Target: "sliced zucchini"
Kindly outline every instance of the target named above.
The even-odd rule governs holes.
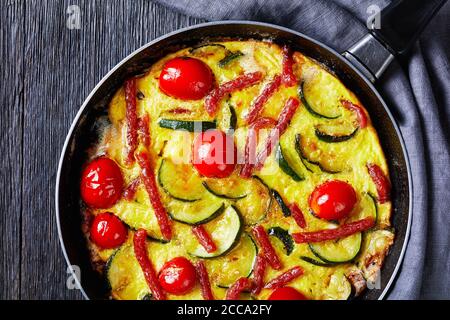
[[[210,258],[214,258],[223,256],[232,250],[239,242],[243,228],[243,221],[241,215],[234,206],[228,206],[220,217],[204,225],[217,247],[216,251],[212,253],[208,253],[195,239],[186,243],[186,249],[189,254],[193,256],[207,259]]]
[[[241,181],[244,185],[247,195],[246,197],[239,200],[235,203],[236,206],[242,215],[246,226],[253,225],[265,219],[267,215],[270,210],[272,202],[272,198],[268,187],[258,176],[253,176],[252,179],[242,179]]]
[[[222,44],[210,43],[212,44],[205,44],[199,45],[189,49],[189,54],[195,54],[193,55],[202,53],[204,54],[213,53],[218,51],[225,52],[223,53],[228,55],[232,52],[228,49]]]
[[[205,195],[203,199],[193,202],[185,202],[174,199],[167,202],[166,207],[169,214],[172,219],[179,222],[190,225],[197,225],[206,223],[214,219],[220,215],[223,211],[225,207],[223,201],[215,197],[209,195]]]
[[[289,256],[292,252],[294,248],[294,243],[292,237],[287,230],[284,229],[280,227],[272,227],[267,230],[267,231],[270,236],[273,236],[279,239],[283,244],[284,250],[286,251],[286,255],[288,255]]]
[[[227,132],[231,134],[232,133],[236,130],[237,126],[237,117],[235,108],[229,103],[227,105],[223,107],[221,113],[218,118],[218,126],[222,131]]]
[[[193,202],[201,199],[205,192],[201,179],[194,171],[191,165],[182,163],[178,164],[173,163],[170,159],[162,159],[158,172],[158,181],[163,190],[170,196],[177,200],[189,202]]]
[[[273,189],[272,188],[271,193],[273,197],[279,205],[282,212],[285,217],[291,216],[291,211],[284,201],[280,194],[275,190]]]
[[[138,261],[136,259],[134,253],[133,246],[129,244],[125,244],[114,253],[109,259],[106,265],[106,275],[108,283],[111,289],[111,294],[114,299],[123,300],[141,300],[151,298],[151,294]]]
[[[287,159],[284,154],[281,144],[279,143],[276,149],[275,157],[282,171],[292,178],[293,180],[298,182],[304,180],[304,177],[296,172],[290,164],[289,164]]]
[[[376,225],[378,218],[378,210],[377,197],[370,192],[366,194],[371,198],[373,204],[374,210],[374,215],[375,225]]]
[[[242,277],[250,277],[252,273],[258,251],[257,247],[250,235],[246,233],[244,233],[240,240],[238,245],[226,255],[219,258],[213,259],[208,262],[211,277],[217,286],[223,288],[227,288]]]
[[[364,193],[366,194],[361,195],[360,201],[357,204],[353,210],[354,213],[350,216],[349,221],[354,221],[363,219],[369,217],[371,217],[377,222],[378,210],[376,197],[369,193]]]
[[[250,187],[251,183],[249,180],[243,179],[236,173],[233,173],[232,175],[226,178],[217,179],[215,178],[206,178],[203,182],[204,187],[211,193],[216,196],[220,198],[228,199],[233,200],[237,200],[245,198],[250,191]]]
[[[295,137],[295,149],[297,153],[300,158],[302,163],[306,169],[308,171],[312,173],[320,173],[321,171],[319,165],[315,162],[310,161],[306,156],[301,143],[301,136],[302,135],[298,134]]]
[[[356,127],[351,133],[347,133],[338,132],[338,130],[334,130],[333,129],[334,133],[332,133],[324,131],[324,127],[319,125],[315,127],[315,134],[319,140],[329,143],[335,143],[344,142],[349,140],[354,137],[357,132],[359,128],[360,127]]]
[[[233,61],[243,56],[244,54],[240,51],[236,51],[228,54],[222,59],[218,62],[219,67],[223,68],[225,67]]]
[[[120,219],[131,228],[135,230],[142,229],[146,230],[149,238],[163,243],[167,242],[161,234],[159,225],[154,212],[151,206],[144,205],[135,201],[132,202],[128,201],[120,201],[110,209],[108,209],[112,212]]]
[[[303,140],[301,135],[297,134],[295,138],[295,149],[302,160],[302,162],[307,170],[311,172],[316,173],[324,172],[332,174],[340,173],[342,171],[328,168],[323,165],[318,161],[314,161],[310,159],[309,158],[306,153],[304,149],[304,146],[302,140]]]
[[[352,296],[353,290],[352,286],[350,282],[344,273],[344,270],[337,270],[330,276],[328,285],[324,292],[322,299],[337,300],[348,300]]]
[[[336,119],[340,117],[342,115],[331,116],[320,113],[313,108],[308,102],[305,96],[304,91],[304,81],[303,81],[299,84],[298,93],[302,103],[305,107],[306,110],[312,115],[319,118],[332,119]]]
[[[362,242],[362,233],[357,233],[352,235],[345,238],[339,239],[337,241],[333,240],[317,243],[310,243],[309,246],[313,254],[323,261],[329,263],[343,263],[350,262],[356,258],[360,251]]]
[[[310,207],[308,211],[314,218],[325,221],[324,219],[320,217],[319,217]],[[326,221],[335,225],[339,225],[339,221],[337,220],[326,220]]]
[[[204,181],[203,184],[204,186],[207,191],[216,196],[220,198],[232,200],[238,200],[246,197],[247,195],[248,194],[240,193],[239,190],[234,189],[222,191],[218,191],[224,188],[222,187],[224,186],[220,186],[220,182],[214,182],[210,180],[208,181],[210,182]],[[243,192],[245,191],[240,191]]]
[[[301,256],[300,259],[311,264],[318,266],[325,267],[329,267],[334,265],[321,261],[318,260],[307,256]]]
[[[183,130],[191,132],[200,132],[205,131],[216,128],[216,121],[190,121],[184,120],[168,119],[164,119],[160,119],[158,123],[161,128],[176,130]]]

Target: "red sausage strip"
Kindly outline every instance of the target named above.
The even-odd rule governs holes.
[[[250,126],[247,137],[244,152],[244,164],[250,164],[255,163],[256,154],[257,140],[257,136],[260,129],[265,128],[272,127],[276,125],[277,121],[272,118],[266,117],[262,117],[254,121]]]
[[[136,258],[144,274],[145,279],[153,295],[156,300],[165,300],[166,296],[159,283],[157,278],[156,273],[151,262],[148,257],[147,252],[146,244],[147,232],[143,229],[139,229],[134,235],[133,241],[134,243],[134,250]]]
[[[216,251],[217,249],[216,245],[211,237],[206,230],[202,225],[200,225],[192,227],[192,231],[194,235],[195,235],[199,242],[204,248],[208,253],[212,253]]]
[[[299,227],[304,228],[306,227],[306,221],[304,217],[303,213],[296,203],[294,203],[290,205],[289,208],[291,210],[291,214],[295,221]]]
[[[205,300],[214,300],[214,297],[212,293],[211,287],[207,270],[203,262],[204,261],[198,261],[195,265],[195,267],[199,280],[201,288],[202,295]]]
[[[248,123],[253,123],[257,118],[263,108],[264,105],[269,99],[277,90],[281,84],[281,75],[276,75],[263,89],[259,96],[255,99],[251,106],[249,111],[245,118]]]
[[[156,181],[153,168],[149,160],[148,154],[145,152],[141,152],[137,154],[137,160],[142,170],[141,177],[148,194],[158,222],[162,235],[168,240],[172,238],[171,222],[165,209],[162,203]]]
[[[137,177],[127,186],[122,195],[124,199],[128,201],[132,201],[133,200],[136,193],[138,187],[141,182],[141,181],[140,177]]]
[[[226,296],[226,300],[239,300],[240,295],[242,292],[249,291],[252,289],[253,285],[252,281],[248,278],[239,278],[227,291]]]
[[[192,111],[188,109],[179,107],[177,108],[171,109],[167,111],[167,113],[174,114],[190,114]]]
[[[262,226],[258,225],[252,229],[253,234],[262,250],[263,253],[267,261],[273,269],[277,270],[281,269],[282,265],[280,260],[275,251],[270,241],[266,232]]]
[[[368,121],[366,112],[365,112],[361,106],[354,104],[351,102],[347,100],[341,100],[342,105],[347,109],[355,113],[357,117],[359,123],[359,127],[362,129],[366,127]]]
[[[378,200],[381,204],[386,202],[390,200],[390,197],[391,185],[389,180],[382,170],[378,165],[369,163],[366,166],[368,170],[370,177],[371,175],[372,180],[376,186],[377,191],[378,195]]]
[[[253,281],[254,287],[253,285],[252,293],[256,295],[259,294],[262,289],[264,285],[264,277],[267,264],[266,260],[263,254],[259,253],[256,259],[253,275]]]
[[[246,177],[250,177],[254,169],[259,170],[263,166],[266,159],[271,153],[274,148],[278,142],[280,136],[284,133],[288,126],[299,105],[299,100],[295,98],[290,97],[287,101],[283,109],[280,114],[279,118],[275,127],[268,136],[264,149],[259,152],[256,158],[255,163],[246,163],[243,167],[241,171],[241,176]]]
[[[282,65],[282,83],[287,86],[292,86],[296,85],[297,81],[295,74],[294,76],[293,67],[294,61],[291,52],[287,46],[284,46],[282,49],[283,60]]]
[[[296,243],[311,243],[320,242],[342,238],[349,236],[353,234],[367,230],[374,226],[375,222],[373,218],[367,218],[357,221],[348,223],[338,227],[334,229],[328,229],[317,231],[311,232],[307,232],[293,233],[292,236]]]
[[[138,143],[138,120],[136,108],[136,81],[133,77],[133,79],[126,80],[125,85],[126,114],[127,130],[127,137],[128,149],[126,157],[126,163],[130,164],[134,162],[134,153],[136,150]]]
[[[224,96],[232,92],[241,90],[254,85],[259,82],[260,82],[263,77],[263,72],[254,72],[245,74],[237,78],[222,84],[217,88],[211,91],[209,95],[205,98],[205,108],[209,115],[213,116],[216,112],[220,101]]]
[[[150,119],[148,114],[145,114],[145,116],[139,119],[139,133],[141,141],[145,147],[149,147],[151,143],[149,128],[150,123]]]
[[[277,277],[273,279],[266,284],[264,288],[269,289],[274,289],[279,288],[284,286],[293,280],[299,277],[305,272],[303,270],[299,265],[288,270]]]

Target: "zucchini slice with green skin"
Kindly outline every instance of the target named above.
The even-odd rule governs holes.
[[[184,120],[168,119],[160,119],[158,123],[160,127],[173,130],[184,130],[190,132],[199,132],[206,131],[212,129],[216,129],[216,121],[190,121]]]
[[[222,121],[220,122],[220,126],[222,130],[229,133],[233,133],[236,130],[237,126],[237,116],[235,108],[230,104],[229,104],[223,109],[222,114]]]
[[[334,264],[325,263],[325,262],[317,260],[317,259],[312,258],[305,256],[301,256],[300,259],[306,262],[317,266],[326,267],[330,267],[334,265]]]
[[[160,231],[160,227],[153,209],[147,206],[142,204],[135,201],[120,201],[108,210],[115,213],[116,216],[132,229],[136,230],[141,229],[145,229],[147,233],[149,239],[163,243],[167,243],[168,242],[162,235]]]
[[[158,172],[158,182],[164,191],[173,198],[181,201],[192,202],[200,200],[205,193],[205,190],[202,184],[201,178],[194,172],[191,165],[187,164],[175,164],[169,159],[162,159]]]
[[[352,297],[353,292],[353,288],[350,282],[347,278],[343,270],[336,270],[329,279],[328,287],[324,290],[322,299],[335,300],[347,300]]]
[[[319,162],[317,161],[313,161],[307,157],[307,156],[303,148],[301,140],[302,140],[302,136],[298,133],[295,137],[295,149],[297,152],[302,161],[302,162],[307,170],[313,173],[318,173],[323,172],[333,174],[339,173],[342,171],[338,170],[332,170],[325,167]]]
[[[316,243],[310,243],[309,247],[314,255],[324,262],[334,264],[351,262],[356,258],[359,253],[361,249],[362,241],[362,234],[360,232],[344,238],[340,239],[337,241],[333,240],[324,242]]]
[[[206,179],[203,183],[206,190],[216,197],[232,201],[243,217],[245,226],[249,226],[258,223],[263,220],[264,220],[271,208],[272,200],[270,189],[259,177],[254,176],[250,179],[241,179],[238,174],[234,174],[229,177],[221,179]]]
[[[218,62],[219,67],[223,68],[225,67],[233,61],[243,56],[244,54],[240,51],[236,51],[228,54],[222,59]]]
[[[375,224],[376,226],[378,219],[378,210],[377,197],[371,193],[369,192],[367,195],[370,197],[373,203],[373,204],[375,211],[375,217],[374,215]]]
[[[292,252],[294,248],[294,242],[291,235],[290,235],[288,231],[280,227],[272,227],[267,230],[267,231],[270,236],[273,236],[279,239],[282,243],[287,255],[289,256]]]
[[[304,81],[302,81],[299,85],[298,89],[298,93],[301,101],[307,111],[312,115],[318,118],[332,119],[336,119],[340,117],[342,115],[332,116],[328,116],[320,113],[315,110],[314,109],[308,102],[304,94]]]
[[[244,179],[244,184],[247,195],[245,198],[240,199],[236,201],[235,205],[243,216],[245,225],[250,226],[254,225],[260,222],[265,219],[267,215],[270,210],[272,203],[272,199],[269,187],[257,176],[254,176],[250,179]]]
[[[273,197],[279,205],[282,212],[285,217],[287,217],[291,216],[291,211],[284,201],[280,194],[275,190],[273,189],[272,188],[271,193]]]
[[[212,194],[217,197],[225,199],[234,200],[244,199],[251,190],[251,184],[250,180],[243,180],[235,171],[231,176],[224,178],[219,179],[215,178],[205,178],[203,182],[203,186]]]
[[[284,156],[281,144],[279,143],[276,149],[275,157],[279,166],[282,170],[285,173],[289,176],[295,181],[300,181],[304,180],[304,177],[296,173],[292,167],[289,164],[285,156]]]
[[[338,143],[347,141],[354,137],[358,131],[359,127],[356,127],[350,134],[342,135],[337,135],[324,132],[320,127],[316,126],[315,129],[315,134],[319,140],[329,143]]]
[[[315,218],[321,220],[326,221],[335,225],[339,225],[339,221],[337,220],[326,220],[320,217],[310,208],[309,207],[308,212]]]
[[[134,250],[132,244],[124,244],[123,246],[116,250],[112,256],[109,259],[106,265],[105,272],[108,284],[111,290],[111,294],[114,299],[123,300],[139,300],[148,299],[151,295],[143,273],[139,264],[134,254]]]
[[[229,54],[232,52],[228,49],[222,44],[210,43],[212,44],[204,44],[193,47],[189,49],[189,53],[192,54],[194,54],[201,50],[204,50],[208,48],[209,47],[214,50],[220,49],[218,50],[223,50],[227,53],[225,54]]]
[[[243,229],[243,219],[237,208],[233,206],[228,206],[220,217],[204,225],[217,247],[216,252],[209,253],[195,240],[187,244],[186,251],[192,256],[207,259],[215,258],[223,256],[230,252],[235,247],[238,245]]]
[[[169,214],[172,219],[181,223],[191,225],[196,225],[203,224],[215,219],[224,211],[225,205],[222,200],[212,196],[205,196],[204,198],[198,201],[192,202],[185,202],[174,199],[166,203],[166,208]]]
[[[375,196],[369,193],[361,194],[360,200],[352,211],[356,213],[350,215],[348,221],[355,221],[370,217],[372,217],[375,221],[375,226],[378,218],[378,210],[377,201]]]
[[[240,278],[243,277],[251,277],[258,252],[258,249],[250,234],[244,233],[241,238],[238,245],[225,256],[208,261],[208,267],[216,285],[221,288],[228,288]]]
[[[246,194],[235,195],[232,193],[226,194],[214,189],[215,187],[213,186],[215,185],[210,182],[209,181],[209,185],[207,181],[203,181],[203,185],[207,191],[216,196],[217,197],[225,199],[233,200],[237,200],[245,198],[248,195]],[[232,192],[233,192],[233,190],[229,190]]]

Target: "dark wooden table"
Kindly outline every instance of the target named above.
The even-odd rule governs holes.
[[[0,122],[1,134],[0,180],[1,184],[0,203],[0,299],[83,299],[79,291],[66,289],[68,274],[59,243],[55,217],[54,194],[57,165],[62,146],[72,120],[85,98],[97,83],[113,66],[130,53],[146,43],[159,36],[182,27],[203,22],[173,12],[151,1],[113,0],[90,1],[86,0],[1,0],[0,5],[0,58],[0,93],[1,109]],[[81,20],[80,29],[67,28],[67,20],[72,16],[66,12],[71,4],[79,7]]]

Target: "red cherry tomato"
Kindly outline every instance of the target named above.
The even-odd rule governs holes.
[[[128,234],[127,229],[122,221],[112,213],[107,212],[101,213],[95,216],[94,220],[91,226],[90,233],[91,240],[97,245],[102,248],[106,249],[115,248],[119,246],[124,243],[126,239]]]
[[[105,209],[109,208],[117,202],[121,196],[123,187],[123,179],[121,171],[118,165],[112,160],[106,157],[102,157],[94,160],[83,170],[81,181],[81,196],[85,203],[91,207]]]
[[[159,79],[159,88],[166,94],[173,97],[184,100],[196,100],[201,99],[208,94],[214,84],[214,76],[209,66],[200,60],[194,58],[184,57],[178,57],[166,62],[161,72]]]
[[[290,287],[282,287],[274,290],[270,296],[269,296],[268,300],[308,300],[304,295],[295,289]]]
[[[328,220],[337,220],[347,216],[353,208],[356,202],[356,195],[355,191],[351,185],[343,181],[335,180],[330,180],[316,187],[309,198],[309,204],[314,214],[315,214],[321,218]]]
[[[160,284],[165,291],[169,293],[177,295],[181,295],[186,293],[190,291],[194,286],[196,282],[196,272],[194,267],[191,262],[187,259],[183,257],[177,257],[165,263],[159,275],[159,280]]]
[[[233,138],[218,130],[209,130],[199,134],[194,141],[192,162],[194,166],[200,174],[206,177],[223,178],[228,177],[233,171],[236,165],[237,157],[236,147]]]

